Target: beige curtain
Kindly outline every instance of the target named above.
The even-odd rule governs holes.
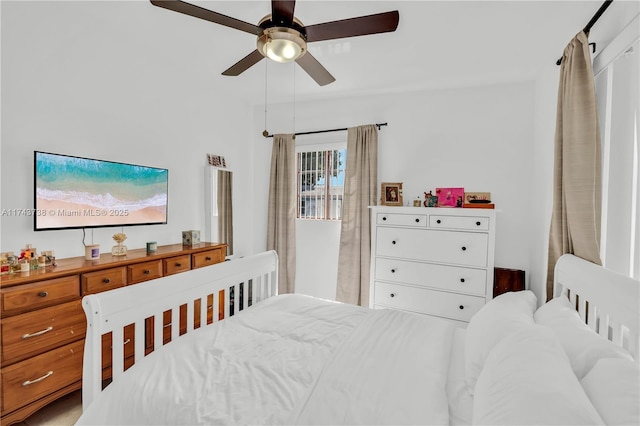
[[[279,294],[293,293],[295,288],[295,230],[296,208],[296,195],[295,142],[293,134],[275,134],[273,140],[269,190],[268,217],[267,250],[275,250],[279,257],[278,290]]]
[[[377,169],[378,133],[375,125],[366,125],[348,129],[346,177],[345,178],[339,254],[336,300],[357,305],[368,306],[369,296],[370,257],[371,243],[371,230],[369,206],[376,204],[377,194]]]
[[[549,241],[549,251],[547,285],[547,300],[553,297],[553,269],[561,254],[570,253],[597,264],[601,264],[599,253],[601,200],[601,153],[594,78],[587,35],[581,31],[565,49],[561,65],[555,140],[554,196],[552,217]]]
[[[226,255],[233,255],[233,224],[232,201],[232,172],[223,170],[218,170],[217,189],[218,198],[217,200],[218,216],[218,233],[221,242],[227,243],[227,248]]]

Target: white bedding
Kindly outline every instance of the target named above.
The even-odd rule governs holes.
[[[436,318],[388,310],[370,310],[350,305],[338,304],[298,295],[282,295],[267,299],[243,314],[232,317],[213,326],[197,330],[143,359],[104,391],[84,412],[77,424],[348,424],[449,424],[449,409],[447,397],[447,381],[454,326]]]

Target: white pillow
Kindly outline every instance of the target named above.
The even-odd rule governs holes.
[[[606,358],[598,361],[587,375],[582,379],[581,383],[587,395],[607,425],[640,425],[640,365],[633,361],[616,358]]]
[[[579,379],[583,378],[591,369],[600,358],[620,358],[632,360],[632,356],[623,348],[609,341],[595,332],[583,321],[566,296],[562,295],[549,301],[535,312],[534,319],[537,324],[548,326],[554,331],[568,356],[574,372]]]
[[[487,425],[603,425],[603,421],[585,393],[573,372],[562,347],[553,332],[546,327],[533,325],[508,336],[497,344],[488,356],[483,370],[477,382],[474,399],[473,424]]]
[[[465,368],[466,382],[469,392],[473,395],[476,381],[482,370],[486,358],[493,347],[502,339],[510,334],[523,328],[534,325],[533,315],[537,304],[537,299],[534,292],[528,291],[508,292],[498,296],[482,307],[471,319],[466,331],[465,354]]]

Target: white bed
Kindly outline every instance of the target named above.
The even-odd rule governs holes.
[[[637,392],[637,378],[618,385],[626,396],[613,398],[611,391],[598,398],[599,374],[611,381],[611,367],[623,377],[638,368],[639,283],[571,256],[564,256],[556,267],[558,298],[538,310],[532,292],[518,292],[499,297],[476,314],[465,331],[437,318],[390,310],[373,310],[296,295],[276,295],[277,257],[273,251],[264,253],[134,286],[85,297],[83,302],[88,322],[83,381],[83,414],[77,424],[473,424],[548,423],[601,424],[635,419],[637,405],[609,408]],[[224,298],[223,320],[194,330],[192,323],[180,338],[177,324],[172,327],[172,342],[144,357],[145,319],[171,309],[176,316],[182,304],[189,304],[187,318],[193,317],[195,299],[217,308],[220,291],[239,293],[239,283],[243,283],[242,299],[233,300],[235,315],[230,316],[230,298]],[[123,373],[123,345],[113,347],[113,382],[102,391],[102,335],[113,331],[113,341],[123,341],[123,327],[136,323],[135,365]],[[587,349],[560,345],[574,340],[561,334],[576,330],[581,342],[584,332],[598,340]],[[588,314],[579,314],[566,306],[586,307],[585,300],[590,300]],[[161,342],[162,321],[155,321],[155,342]],[[564,327],[580,316],[589,323]],[[600,358],[618,363],[609,368]],[[530,348],[549,348],[539,355]],[[201,323],[206,324],[206,311],[201,311]],[[598,289],[606,283],[607,291]],[[571,301],[565,297],[568,288]]]

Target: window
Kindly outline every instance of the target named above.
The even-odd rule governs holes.
[[[638,41],[637,25],[629,25],[609,47],[602,51],[594,62],[600,127],[603,153],[602,194],[601,259],[606,267],[636,278],[640,278],[640,148],[638,138],[640,127],[640,104],[638,75],[640,68],[640,45]]]
[[[297,152],[297,219],[328,220],[340,220],[342,216],[342,202],[347,154],[346,149],[334,149],[330,150],[309,150]]]

